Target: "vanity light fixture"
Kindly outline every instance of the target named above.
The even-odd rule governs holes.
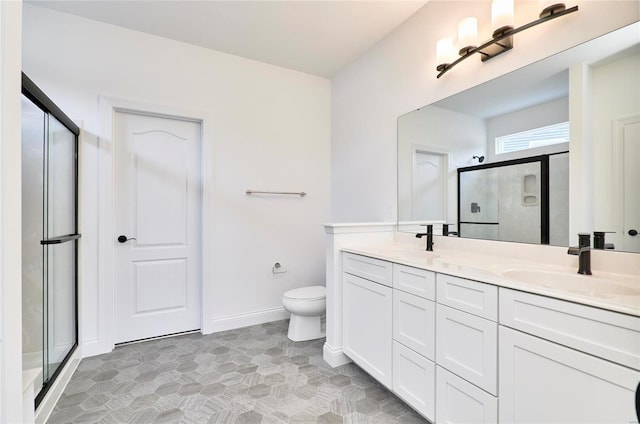
[[[539,0],[542,8],[538,19],[517,28],[513,28],[514,11],[513,0],[493,0],[491,12],[493,32],[492,39],[487,41],[476,47],[477,41],[477,20],[473,17],[463,19],[458,26],[458,38],[460,47],[458,53],[459,57],[456,58],[452,39],[440,39],[436,44],[437,58],[437,78],[439,78],[459,63],[476,53],[480,54],[482,63],[513,48],[513,35],[540,24],[559,17],[578,11],[578,6],[566,8],[564,3],[546,0]]]

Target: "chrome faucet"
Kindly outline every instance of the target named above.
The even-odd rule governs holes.
[[[427,229],[427,233],[420,233],[416,234],[416,238],[421,238],[425,235],[427,237],[426,242],[426,251],[433,251],[433,226],[432,224],[428,224],[426,225]]]
[[[579,242],[577,247],[569,247],[568,251],[567,253],[571,255],[577,255],[579,260],[578,273],[585,275],[592,275],[591,268],[591,261],[590,254],[591,250],[590,243],[591,245],[590,237],[590,233],[578,233]]]

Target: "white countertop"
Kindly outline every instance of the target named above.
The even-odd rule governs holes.
[[[636,316],[640,316],[640,275],[606,272],[594,270],[591,276],[577,274],[577,268],[546,263],[471,252],[445,249],[440,248],[433,252],[402,244],[362,246],[343,248],[342,251],[350,252],[422,269],[483,282],[499,286],[537,294]]]

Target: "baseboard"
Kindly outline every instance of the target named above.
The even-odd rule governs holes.
[[[259,311],[213,319],[205,326],[203,326],[202,333],[207,334],[255,325],[289,318],[290,314],[282,307]]]
[[[214,319],[208,322],[204,322],[201,330],[202,334],[207,334],[255,325],[289,318],[290,314],[282,307],[275,308],[248,313],[229,316]],[[89,357],[111,352],[113,349],[105,349],[104,344],[98,339],[87,340],[82,342],[82,347],[83,357]]]
[[[67,362],[64,368],[60,373],[35,412],[35,423],[38,424],[46,423],[59,399],[79,364],[82,357],[81,350],[82,350],[79,346]]]
[[[97,339],[85,340],[82,341],[82,358],[85,358],[99,355],[110,352],[114,349],[105,349],[104,344],[100,340],[96,338]]]
[[[336,349],[332,347],[325,343],[323,347],[323,357],[324,361],[328,363],[332,368],[338,367],[353,362],[348,356],[344,354],[342,349]]]

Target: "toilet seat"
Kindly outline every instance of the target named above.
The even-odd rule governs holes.
[[[294,300],[318,300],[326,298],[326,286],[308,286],[290,290],[284,293],[283,297],[287,299]]]

